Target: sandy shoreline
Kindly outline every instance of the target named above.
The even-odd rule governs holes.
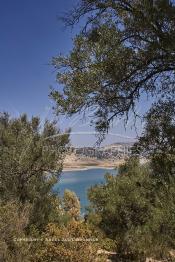
[[[63,168],[63,172],[66,171],[73,171],[95,169],[101,168],[104,169],[114,169],[118,167],[126,161],[124,159],[112,160],[109,159],[101,160],[93,158],[84,157],[78,158],[73,154],[67,156],[64,162]]]
[[[67,167],[63,168],[63,172],[70,171],[80,171],[94,169],[108,169],[106,170],[111,169],[112,170],[116,168],[116,165],[115,167],[113,166],[114,167],[99,166],[87,166],[85,167]]]

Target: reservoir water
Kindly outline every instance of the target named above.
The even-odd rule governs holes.
[[[65,189],[68,189],[75,192],[79,198],[81,203],[82,211],[84,211],[84,209],[88,204],[87,193],[87,189],[96,184],[102,183],[105,181],[104,176],[107,173],[111,173],[109,174],[115,175],[117,174],[117,170],[113,169],[95,168],[92,169],[71,171],[68,171],[62,172],[61,176],[58,183],[54,186],[54,192],[61,194],[59,195],[63,195]]]

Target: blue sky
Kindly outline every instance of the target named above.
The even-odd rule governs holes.
[[[1,0],[0,3],[0,111],[9,111],[13,116],[17,116],[25,111],[30,116],[35,115],[39,115],[43,118],[53,116],[52,111],[49,110],[51,103],[48,97],[50,85],[57,87],[55,80],[55,73],[53,69],[49,64],[52,57],[60,53],[66,54],[72,48],[72,38],[78,30],[79,26],[74,29],[72,33],[70,29],[65,29],[61,21],[56,18],[69,10],[77,2],[74,0]],[[74,132],[90,132],[94,129],[89,127],[88,121],[81,122],[79,116],[70,120],[63,118],[60,119],[60,125],[62,129],[70,126]],[[117,134],[121,134],[121,136],[128,136],[135,137],[136,135],[134,128],[131,129],[133,122],[132,118],[125,132],[122,122],[115,123],[110,133]],[[72,135],[72,143],[75,145],[92,145],[96,139],[94,135]],[[108,135],[105,143],[110,143],[125,139],[112,135]],[[139,106],[142,112],[142,104],[146,107],[146,98]],[[142,128],[138,122],[138,133]]]
[[[0,13],[0,89],[1,93],[0,102],[0,110],[7,110],[14,113],[15,110],[21,113],[25,111],[30,114],[41,114],[44,108],[48,103],[49,85],[55,84],[55,74],[53,73],[53,69],[49,64],[51,57],[61,52],[65,53],[72,47],[71,39],[72,35],[70,30],[64,30],[63,24],[57,19],[57,16],[68,10],[73,4],[73,0],[65,1],[61,0],[1,0]]]

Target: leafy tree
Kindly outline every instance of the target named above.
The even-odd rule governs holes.
[[[123,173],[115,177],[108,175],[106,177],[106,183],[104,184],[93,187],[89,190],[89,198],[95,213],[101,217],[101,220],[99,220],[99,227],[103,229],[107,236],[117,241],[117,252],[124,254],[133,251],[130,247],[131,244],[129,240],[133,235],[133,231],[137,228],[143,224],[149,219],[151,214],[150,211],[150,201],[147,194],[151,194],[151,188],[148,184],[147,170],[140,167],[135,163],[128,163],[128,169],[129,173]],[[144,187],[148,187],[148,189],[144,191]]]
[[[65,152],[65,148],[68,142],[68,135],[62,135],[57,127],[55,123],[50,123],[46,120],[42,128],[41,126],[39,118],[35,117],[28,121],[26,114],[16,119],[10,118],[8,114],[1,114],[0,117],[0,196],[3,201],[7,201],[16,200],[23,204],[29,203],[32,204],[32,211],[30,221],[36,225],[41,226],[48,222],[55,196],[51,192],[53,185],[58,179],[61,170]]]
[[[64,191],[63,202],[63,208],[70,217],[75,219],[76,220],[80,219],[80,208],[81,208],[79,199],[78,198],[75,193],[76,192],[71,191],[67,189],[67,190]]]
[[[140,165],[138,160],[130,159],[128,163],[123,166],[119,171],[119,175],[115,177],[108,175],[104,184],[93,187],[89,190],[89,197],[93,211],[96,215],[98,219],[96,223],[100,229],[104,231],[108,237],[116,241],[116,250],[119,256],[118,261],[145,261],[146,257],[151,257],[159,259],[167,259],[169,256],[169,251],[175,248],[174,236],[175,220],[175,200],[174,202],[175,192],[174,188],[175,184],[175,180],[173,178],[170,184],[162,184],[157,191],[157,185],[158,181],[152,175],[151,171],[148,166],[144,166]]]
[[[175,220],[175,216],[174,212],[175,208],[175,177],[174,179],[175,163],[175,106],[173,99],[168,101],[160,101],[152,107],[145,117],[145,129],[138,142],[133,148],[133,152],[145,157],[149,160],[145,166],[139,163],[139,159],[132,157],[127,163],[120,167],[118,176],[114,177],[110,175],[106,176],[106,183],[92,187],[89,191],[89,198],[91,202],[92,209],[88,216],[88,221],[97,226],[105,232],[107,236],[117,242],[116,249],[121,256],[121,261],[141,261],[150,256],[159,259],[166,259],[166,261],[174,261],[170,255],[170,251],[175,248],[174,236]]]
[[[133,152],[137,153],[151,160],[151,165],[154,172],[157,176],[167,179],[175,174],[175,101],[171,100],[172,101],[166,101],[155,104],[145,117],[145,129],[142,135],[139,139],[138,143],[136,143],[133,149]]]
[[[142,94],[147,94],[156,97],[167,99],[171,98],[174,99],[175,73],[175,51],[174,43],[175,41],[175,10],[174,1],[161,0],[153,1],[148,0],[144,1],[134,0],[80,0],[79,5],[72,10],[64,19],[67,25],[73,25],[83,17],[85,22],[84,29],[74,38],[74,46],[71,52],[66,56],[62,56],[54,57],[52,63],[58,72],[57,77],[58,82],[64,86],[63,91],[52,90],[51,96],[56,102],[56,112],[70,115],[81,112],[87,109],[91,109],[95,120],[93,120],[98,131],[103,135],[108,129],[112,120],[117,116],[127,116],[130,111],[134,109]]]

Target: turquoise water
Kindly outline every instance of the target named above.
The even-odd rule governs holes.
[[[98,184],[104,182],[104,176],[107,172],[108,173],[115,175],[117,174],[117,170],[113,169],[109,169],[98,168],[94,169],[83,170],[73,171],[67,171],[63,172],[60,178],[58,183],[54,186],[54,192],[61,193],[59,194],[63,195],[65,189],[68,189],[75,192],[79,198],[81,203],[82,211],[84,211],[84,209],[88,204],[87,193],[87,189],[96,184]]]

